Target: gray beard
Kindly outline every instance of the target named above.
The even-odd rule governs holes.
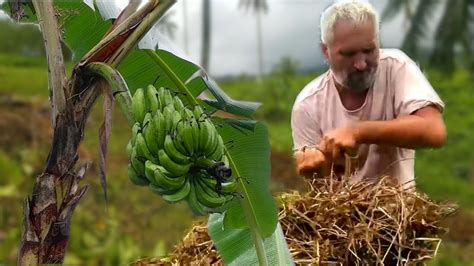
[[[354,91],[361,92],[366,90],[370,88],[373,84],[375,80],[375,70],[372,71],[368,73],[352,73],[348,75],[348,76],[344,81],[343,86],[349,89]]]

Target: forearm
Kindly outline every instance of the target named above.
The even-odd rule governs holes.
[[[433,119],[428,119],[415,115],[409,115],[392,120],[386,121],[363,121],[354,126],[357,135],[356,139],[359,144],[374,144],[387,145],[413,149],[417,148],[434,147],[439,147],[444,144],[446,136],[445,128],[443,123]]]

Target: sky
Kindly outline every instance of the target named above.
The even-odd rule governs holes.
[[[264,72],[267,73],[271,71],[273,66],[284,57],[290,57],[298,62],[299,68],[303,70],[309,70],[324,66],[324,61],[319,46],[319,17],[324,8],[330,4],[333,0],[267,0],[269,9],[262,17]],[[251,11],[239,9],[239,0],[211,0],[211,54],[208,72],[213,77],[234,76],[245,74],[253,75],[257,73],[258,66],[257,45],[256,16]],[[181,50],[192,62],[199,63],[201,58],[201,12],[202,0],[178,0],[168,12],[170,20],[176,24],[175,36],[172,40],[173,49]],[[381,24],[380,35],[382,47],[391,48],[399,47],[403,39],[404,33],[403,15],[398,15],[393,19]],[[381,12],[389,0],[370,0],[377,11]],[[124,7],[129,0],[95,0],[109,4],[115,3],[118,7]],[[184,40],[187,31],[188,46],[187,50]],[[186,31],[184,26],[185,10],[186,8]],[[94,0],[83,0],[88,3]]]
[[[268,12],[262,16],[263,38],[264,72],[269,72],[275,64],[279,62],[282,57],[288,56],[298,61],[300,68],[309,69],[323,65],[324,63],[319,47],[319,16],[323,9],[330,4],[332,0],[267,0],[269,8]],[[238,8],[238,0],[211,0],[212,15],[212,33],[210,66],[208,72],[213,76],[237,75],[242,74],[255,74],[258,68],[256,18],[253,13]],[[187,29],[189,44],[187,55],[196,62],[200,62],[201,36],[201,10],[202,0],[179,0],[170,10],[171,15],[170,19],[178,25],[174,41],[178,47],[185,50],[184,38],[183,15],[184,5],[186,5],[187,13]],[[381,42],[383,47],[399,47],[403,38],[402,26],[403,22],[403,16],[398,16],[394,19],[381,25]],[[381,13],[388,0],[376,0],[371,2],[377,10]]]

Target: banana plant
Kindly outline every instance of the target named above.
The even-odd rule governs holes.
[[[236,115],[239,119],[212,118],[213,123],[221,125],[219,132],[224,141],[233,141],[233,148],[226,148],[225,152],[233,172],[239,177],[238,190],[241,196],[225,213],[211,215],[209,219],[209,232],[226,264],[240,264],[244,262],[257,262],[261,265],[287,265],[292,263],[289,251],[278,223],[276,205],[268,189],[270,149],[267,130],[263,124],[256,122],[251,118],[260,104],[234,100],[225,94],[211,78],[202,73],[199,66],[166,50],[147,33],[154,24],[174,4],[175,0],[151,0],[139,8],[140,1],[133,0],[120,14],[102,0],[93,1],[11,0],[0,7],[18,21],[39,23],[45,40],[48,56],[50,100],[53,111],[52,119],[54,130],[53,142],[43,174],[36,178],[33,194],[25,203],[25,221],[19,260],[20,264],[55,263],[62,262],[67,245],[70,220],[75,207],[88,189],[87,185],[78,187],[87,169],[87,165],[76,169],[77,148],[84,134],[84,126],[90,110],[100,94],[104,94],[104,122],[100,132],[100,176],[106,198],[105,159],[111,120],[110,111],[111,102],[115,99],[129,121],[133,121],[131,114],[131,93],[134,89],[152,84],[158,87],[166,87],[181,93],[184,101],[191,105],[201,105],[212,112],[220,110]],[[59,41],[64,41],[73,52],[74,69],[67,79]],[[206,90],[214,96],[214,100],[202,100],[197,97]]]

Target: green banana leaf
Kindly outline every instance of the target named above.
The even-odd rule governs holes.
[[[222,214],[213,214],[209,216],[208,225],[208,230],[209,234],[213,240],[215,245],[226,265],[258,265],[258,259],[251,240],[250,231],[247,229],[231,229],[223,226],[223,222],[224,218]],[[279,223],[278,224],[274,232],[268,237],[264,239],[264,246],[267,254],[268,264],[271,265],[294,265],[283,232]]]
[[[270,148],[267,129],[262,123],[257,123],[253,131],[246,131],[245,133],[227,124],[222,124],[218,131],[225,143],[228,143],[227,148],[231,159],[234,163],[233,175],[238,178],[243,187],[240,201],[248,201],[250,204],[249,208],[250,214],[246,215],[248,217],[256,217],[256,226],[263,237],[268,237],[274,232],[277,222],[277,210],[275,202],[269,191],[268,186],[270,174]],[[243,216],[244,210],[241,204],[235,204],[225,213],[224,224],[224,228],[243,228],[249,225]]]

